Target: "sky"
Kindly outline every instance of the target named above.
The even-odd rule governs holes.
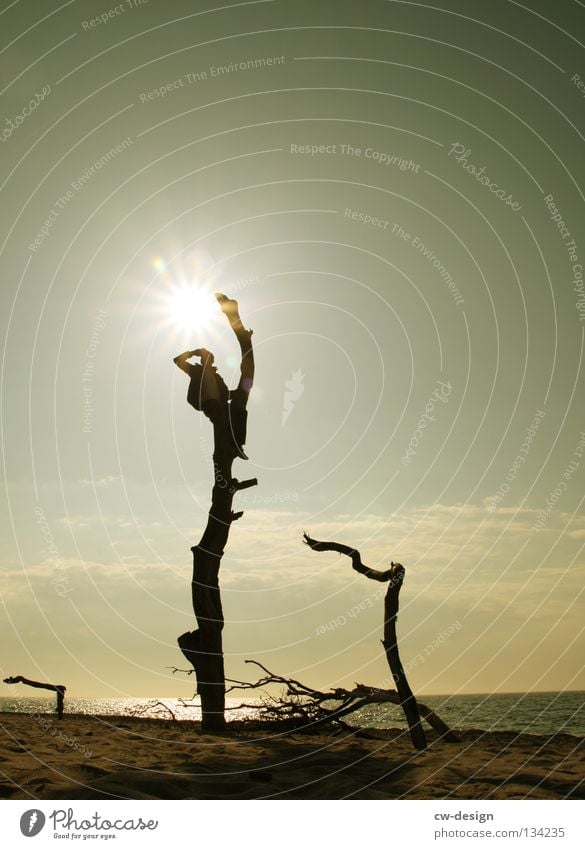
[[[195,626],[191,602],[191,551],[206,523],[212,478],[210,422],[186,404],[187,378],[171,362],[175,354],[201,346],[211,349],[228,385],[238,382],[237,345],[211,295],[221,290],[238,299],[244,322],[254,330],[257,374],[249,406],[247,462],[235,461],[239,478],[256,476],[260,484],[235,496],[244,518],[233,526],[220,573],[225,618],[224,647],[228,678],[254,680],[247,658],[316,686],[389,685],[382,646],[383,587],[353,572],[347,559],[302,546],[302,532],[357,547],[367,565],[384,569],[393,559],[407,568],[398,623],[401,655],[415,694],[584,689],[585,437],[583,362],[585,317],[583,204],[585,109],[584,7],[578,2],[444,0],[440,3],[258,0],[217,4],[136,0],[47,4],[18,0],[0,7],[0,318],[2,344],[0,402],[0,672],[66,684],[79,697],[190,696],[194,682],[171,671],[185,665],[175,638]]]

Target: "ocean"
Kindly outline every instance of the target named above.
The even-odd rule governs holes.
[[[566,691],[560,692],[518,693],[439,696],[421,696],[420,701],[430,707],[452,728],[509,731],[543,735],[562,733],[585,737],[585,691]],[[81,699],[65,697],[65,713],[107,716],[139,716],[147,718],[171,719],[171,710],[178,720],[200,720],[200,709],[195,706],[184,706],[177,698],[162,697],[158,699],[135,698],[115,699]],[[367,707],[347,718],[352,725],[376,728],[406,728],[400,706],[385,704]],[[55,708],[55,698],[2,697],[0,701],[0,712],[53,713]],[[226,714],[227,720],[255,718],[259,715],[253,706],[237,709],[242,700],[226,699],[226,705],[229,709]]]

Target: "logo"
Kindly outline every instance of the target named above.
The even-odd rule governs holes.
[[[304,376],[300,368],[294,372],[289,380],[285,382],[285,387],[282,418],[281,424],[284,426],[294,407],[304,390],[304,383],[303,385]]]
[[[31,809],[22,814],[20,821],[20,828],[23,835],[29,837],[33,837],[39,834],[45,824],[46,819],[44,814],[41,810],[35,809]]]

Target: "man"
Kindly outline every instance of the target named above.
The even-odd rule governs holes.
[[[230,458],[237,457],[248,460],[243,448],[246,441],[247,412],[246,407],[254,376],[254,359],[251,341],[252,331],[244,328],[239,313],[237,300],[230,299],[224,294],[216,293],[215,297],[233,329],[241,349],[240,378],[237,389],[230,391],[214,365],[214,355],[206,349],[201,348],[185,352],[174,358],[175,364],[191,377],[186,400],[196,409],[201,410],[212,421],[214,428],[214,441],[215,445],[214,458],[220,470]],[[200,357],[201,365],[187,362],[193,357]]]

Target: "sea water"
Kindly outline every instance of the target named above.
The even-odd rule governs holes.
[[[437,696],[420,696],[420,701],[432,709],[452,728],[518,732],[545,735],[560,733],[585,736],[585,691],[558,692],[516,693]],[[197,704],[185,704],[174,697],[107,699],[85,699],[65,697],[65,713],[101,716],[132,716],[161,719],[200,720],[202,714]],[[352,725],[377,728],[405,728],[404,718],[399,705],[381,704],[367,707],[346,718]],[[55,698],[33,698],[16,696],[0,698],[0,712],[55,713]],[[248,707],[238,708],[241,703],[238,699],[226,699],[227,721],[259,717],[260,700],[257,709],[250,700],[246,700]]]

